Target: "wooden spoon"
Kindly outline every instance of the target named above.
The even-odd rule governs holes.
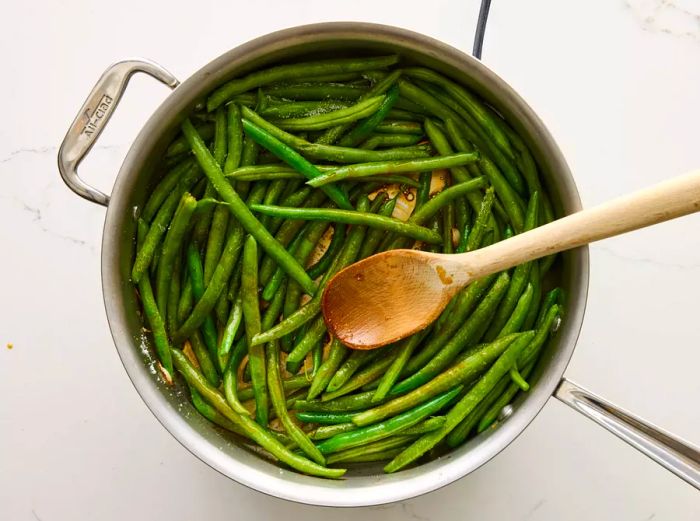
[[[414,250],[394,250],[375,255],[350,266],[334,276],[327,285],[321,302],[328,330],[343,343],[354,349],[373,349],[396,341],[423,329],[436,319],[456,292],[476,279],[511,268],[522,263],[695,212],[700,211],[700,170],[571,215],[476,251],[459,254],[438,254]]]

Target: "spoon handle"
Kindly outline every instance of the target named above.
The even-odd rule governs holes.
[[[616,199],[592,208],[575,213],[482,249],[460,255],[459,261],[466,265],[471,279],[478,278],[507,269],[522,263],[583,245],[700,211],[700,169]]]

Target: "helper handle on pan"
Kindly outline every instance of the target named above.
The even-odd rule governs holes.
[[[154,62],[133,59],[118,62],[108,67],[99,79],[72,123],[60,147],[58,154],[58,166],[61,176],[68,187],[77,194],[90,201],[105,206],[109,203],[109,196],[96,189],[83,181],[77,174],[77,167],[93,146],[112,115],[124,92],[129,80],[134,73],[140,72],[145,73],[174,89],[180,82],[164,68]]]
[[[553,396],[583,414],[643,453],[700,491],[700,449],[687,442],[616,406],[565,378],[563,378]]]

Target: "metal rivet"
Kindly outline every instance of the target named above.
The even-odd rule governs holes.
[[[502,408],[499,414],[498,419],[500,421],[502,421],[506,419],[512,415],[514,411],[512,405],[508,404]]]

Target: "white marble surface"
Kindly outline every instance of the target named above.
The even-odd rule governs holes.
[[[367,519],[498,519],[563,520],[615,519],[619,521],[700,520],[700,494],[587,420],[553,400],[520,438],[485,467],[446,489],[400,504],[360,510],[334,510],[294,505],[253,492],[216,473],[184,450],[157,422],[134,391],[113,348],[102,305],[99,260],[104,210],[74,196],[60,181],[56,167],[57,146],[90,87],[107,64],[124,57],[142,56],[158,60],[182,79],[225,50],[271,30],[314,21],[365,19],[414,29],[468,50],[471,44],[478,3],[453,0],[422,2],[362,0],[330,1],[179,2],[122,0],[116,3],[68,0],[61,2],[6,2],[0,25],[2,125],[0,129],[0,240],[3,245],[0,317],[0,520],[241,519],[244,515],[264,519],[285,515],[314,520]],[[700,166],[700,3],[696,0],[603,0],[584,2],[494,0],[483,59],[520,91],[551,128],[569,160],[586,206]],[[689,439],[700,442],[699,377],[700,216],[694,216],[591,247],[591,294],[583,333],[567,375],[616,402]],[[149,79],[136,78],[112,123],[81,170],[85,177],[107,191],[133,136],[167,92]]]

